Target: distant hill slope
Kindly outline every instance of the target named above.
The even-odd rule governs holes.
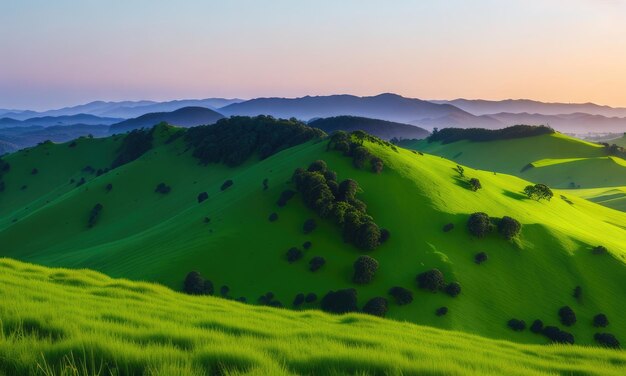
[[[361,130],[386,140],[394,138],[403,139],[421,139],[428,136],[430,132],[416,126],[382,120],[359,117],[351,116],[339,116],[330,118],[318,119],[309,123],[309,126],[318,128],[330,134],[335,131],[341,130],[350,132],[357,130]]]
[[[29,126],[41,126],[45,127],[54,126],[60,126],[81,124],[88,125],[110,125],[118,122],[124,119],[118,118],[101,117],[87,114],[76,114],[78,115],[56,116],[34,117],[23,120],[19,120],[8,118],[4,118],[0,119],[0,128],[22,126],[26,127]]]
[[[557,188],[594,188],[626,185],[626,168],[622,159],[615,157],[609,158],[603,146],[573,138],[559,133],[505,140],[498,140],[481,142],[464,140],[449,143],[431,142],[425,140],[400,142],[401,146],[439,155],[465,165],[490,171],[512,174],[534,182],[541,182]],[[544,162],[550,159],[550,163]]]
[[[512,126],[518,124],[547,125],[562,132],[582,134],[595,132],[599,133],[618,132],[626,130],[626,117],[608,117],[600,115],[592,115],[584,113],[579,113],[550,115],[523,113],[498,113],[486,115],[499,121],[506,126]]]
[[[152,130],[98,139],[81,139],[69,144],[45,144],[2,158],[11,167],[3,170],[0,197],[0,255],[51,266],[92,268],[113,276],[159,282],[179,290],[187,273],[195,269],[212,282],[215,293],[257,304],[264,302],[291,308],[298,294],[315,294],[313,301],[300,307],[319,308],[321,299],[331,290],[354,288],[357,294],[354,307],[363,308],[374,296],[388,299],[387,317],[442,328],[465,331],[489,337],[527,343],[548,343],[546,337],[526,330],[518,333],[506,327],[509,319],[522,319],[529,325],[536,319],[570,332],[578,344],[594,344],[593,316],[606,313],[611,325],[603,329],[626,341],[626,318],[623,314],[626,300],[626,215],[555,189],[553,200],[537,202],[526,198],[522,192],[529,182],[513,176],[466,168],[462,179],[456,170],[457,162],[396,147],[372,138],[352,139],[362,157],[367,151],[379,159],[379,173],[372,172],[373,165],[357,168],[354,159],[328,147],[328,139],[310,138],[316,131],[297,123],[262,118],[249,120],[234,118],[207,127],[186,129],[160,126]],[[279,200],[286,190],[298,189],[291,179],[294,172],[321,158],[336,175],[337,183],[352,178],[360,187],[355,194],[378,225],[390,231],[390,238],[376,249],[364,252],[347,241],[335,220],[318,215],[298,192],[289,200]],[[511,242],[494,232],[481,239],[469,235],[466,221],[473,212],[485,212],[495,219],[510,215],[523,225],[520,236]],[[455,297],[418,288],[416,275],[434,268],[441,270],[446,283],[459,282],[463,290]],[[378,260],[379,268],[370,284],[353,283],[355,260],[365,254]],[[400,306],[388,293],[393,286],[405,288],[413,297],[413,303]],[[563,327],[557,313],[565,305],[572,307],[579,321],[572,327]],[[342,192],[353,184],[345,183],[325,197],[344,197],[352,205],[362,205]],[[573,149],[581,148],[578,141],[559,135],[550,135]],[[467,189],[467,178],[479,178],[483,188],[476,192]],[[314,257],[323,257],[326,263],[314,273],[309,268]],[[489,259],[478,266],[474,257],[483,251]],[[606,246],[606,254],[594,254],[593,247]],[[339,216],[346,204],[337,204],[333,208]],[[449,310],[444,316],[434,314],[441,306]],[[540,139],[529,143],[536,147],[547,146]],[[583,295],[577,299],[572,295],[578,285]],[[110,169],[122,156],[127,163]],[[346,212],[343,219],[353,221],[354,212]],[[333,180],[332,172],[315,181]],[[503,160],[502,149],[490,159]],[[78,287],[81,282],[71,278],[67,283]],[[248,132],[252,129],[263,130],[263,136]],[[209,312],[206,305],[198,305],[201,312]]]
[[[538,101],[522,99],[516,100],[511,99],[498,101],[482,100],[454,99],[456,100],[433,100],[432,103],[451,104],[468,112],[477,115],[483,115],[499,113],[524,113],[550,115],[554,115],[578,113],[584,113],[592,115],[601,115],[607,117],[626,117],[626,108],[617,108],[589,103],[547,103]]]
[[[252,116],[265,114],[281,118],[289,118],[294,117],[306,121],[316,118],[323,118],[347,115],[379,119],[428,127],[454,126],[461,122],[467,126],[480,126],[490,128],[502,126],[498,121],[485,117],[477,117],[448,104],[436,104],[421,100],[402,97],[394,94],[381,94],[376,96],[366,97],[359,97],[351,95],[309,96],[298,98],[259,98],[222,107],[219,111],[226,115],[237,115]]]
[[[606,142],[610,144],[615,144],[622,147],[626,148],[626,131],[623,136],[619,138],[614,139],[607,141]]]
[[[186,107],[170,112],[159,112],[146,114],[133,119],[129,119],[112,125],[110,128],[110,133],[123,133],[131,130],[143,128],[149,128],[161,122],[166,122],[175,125],[186,127],[190,127],[200,125],[212,124],[225,116],[212,110],[201,107]]]
[[[532,376],[564,373],[604,375],[621,375],[626,358],[624,351],[576,346],[541,346],[491,340],[474,335],[385,320],[361,314],[331,315],[311,310],[291,312],[283,309],[251,306],[213,297],[185,296],[158,285],[111,278],[89,270],[52,269],[0,258],[0,312],[5,336],[0,344],[0,372],[8,375],[31,374],[33,369],[42,369],[41,374],[62,374],[63,370],[80,369],[85,374],[179,375],[184,376],[217,374],[238,375],[354,374],[365,375],[387,374],[391,369],[398,374],[466,374]]]

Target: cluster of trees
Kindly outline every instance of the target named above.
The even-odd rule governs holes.
[[[356,194],[359,190],[358,182],[350,179],[337,183],[335,172],[328,170],[326,163],[320,160],[312,163],[307,170],[300,168],[296,169],[292,178],[297,190],[302,194],[303,201],[308,207],[313,209],[323,218],[333,218],[337,224],[342,227],[345,240],[352,243],[360,249],[373,250],[389,237],[389,233],[381,230],[372,217],[367,214],[365,203],[356,198]],[[283,197],[284,191],[278,203],[286,202]]]
[[[550,201],[553,196],[553,193],[549,187],[544,184],[537,184],[533,185],[529,185],[524,188],[524,192],[528,198],[538,201],[544,199]]]
[[[371,257],[366,255],[362,255],[357,258],[353,265],[354,271],[353,278],[353,282],[360,284],[367,284],[371,282],[374,278],[375,274],[379,267],[379,264],[377,260]]]
[[[279,300],[275,299],[275,296],[273,292],[267,292],[267,293],[263,295],[258,298],[258,302],[262,305],[264,305],[274,307],[283,307],[283,305]]]
[[[463,128],[446,128],[441,130],[435,129],[431,135],[427,138],[428,142],[434,142],[439,141],[445,144],[463,140],[476,141],[488,141],[521,138],[555,133],[554,129],[544,126],[516,125],[507,128],[492,130],[477,128],[461,129]]]
[[[605,146],[605,150],[608,155],[615,156],[622,158],[626,158],[626,149],[616,144],[612,144],[610,145],[607,143],[600,143]]]
[[[357,291],[353,288],[348,289],[343,289],[334,291],[330,291],[320,300],[320,308],[327,312],[342,314],[340,313],[354,312],[358,310],[357,303]]]
[[[614,335],[609,333],[596,333],[594,336],[594,340],[599,344],[602,346],[616,349],[621,347],[620,343]]]
[[[392,287],[389,291],[389,295],[391,295],[395,300],[396,304],[400,305],[404,305],[409,304],[413,301],[413,293],[409,290],[405,288],[398,286],[394,286],[396,287]]]
[[[438,269],[435,268],[419,274],[416,277],[416,281],[419,288],[431,291],[432,292],[443,291],[452,297],[458,296],[461,292],[461,285],[457,282],[446,283],[443,273]]]
[[[6,173],[9,172],[11,167],[10,164],[2,159],[0,159],[0,192],[4,191],[6,187],[3,178]]]
[[[213,283],[209,280],[205,280],[201,274],[196,271],[192,271],[187,274],[185,279],[183,283],[183,291],[189,294],[194,295],[213,295],[214,291]]]
[[[314,293],[309,293],[305,295],[304,293],[298,293],[294,299],[293,304],[293,306],[297,308],[306,303],[309,304],[313,303],[318,300],[317,299],[317,295]]]
[[[203,164],[214,163],[223,163],[229,166],[238,166],[254,154],[258,155],[260,159],[264,159],[282,150],[305,142],[314,139],[324,137],[325,133],[318,129],[308,127],[303,123],[294,119],[287,120],[274,118],[270,116],[260,116],[254,117],[235,116],[220,120],[214,125],[194,127],[187,130],[184,139],[193,150],[192,154]]]
[[[115,168],[138,159],[140,157],[153,147],[153,130],[142,129],[134,130],[127,134],[124,138],[116,156],[112,164],[111,168]]]
[[[388,300],[383,297],[374,297],[365,304],[363,308],[363,312],[372,315],[380,317],[384,317],[388,310]]]
[[[103,204],[97,203],[92,209],[89,216],[88,221],[88,226],[89,228],[94,227],[97,222],[101,214],[103,208]]]
[[[350,133],[343,131],[337,131],[331,135],[327,148],[331,150],[341,151],[344,155],[352,157],[354,166],[360,169],[368,165],[368,163],[373,173],[381,173],[384,167],[383,160],[372,155],[367,148],[363,146],[365,140],[383,145],[387,145],[394,148],[396,147],[391,144],[381,140],[362,131],[358,130]]]
[[[521,231],[522,227],[521,223],[513,218],[508,216],[505,216],[499,219],[497,218],[491,218],[485,213],[481,212],[477,212],[470,215],[467,224],[468,231],[474,236],[481,238],[486,236],[496,228],[498,231],[505,239],[510,240],[518,236]]]
[[[163,194],[167,194],[171,191],[171,187],[163,182],[161,182],[156,186],[155,191],[157,193]]]
[[[574,344],[575,340],[573,335],[570,333],[562,330],[555,326],[545,326],[541,320],[537,319],[533,321],[530,327],[530,331],[536,334],[540,334],[545,336],[553,342],[557,343],[570,344]],[[524,320],[512,319],[507,322],[507,324],[510,328],[515,331],[522,331],[526,329],[526,324]]]

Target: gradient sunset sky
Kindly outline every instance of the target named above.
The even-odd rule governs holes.
[[[425,99],[481,98],[486,99],[527,98],[545,101],[591,102],[626,107],[626,1],[617,0],[399,0],[375,1],[364,0],[180,1],[148,0],[0,0],[0,108],[46,109],[98,100],[176,99],[185,98],[325,95],[339,93],[366,95],[388,92]]]

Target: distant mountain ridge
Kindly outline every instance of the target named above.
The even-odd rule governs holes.
[[[110,130],[111,133],[123,133],[131,130],[151,127],[161,122],[166,122],[173,125],[187,127],[212,124],[225,117],[217,112],[207,108],[201,107],[186,107],[170,112],[158,112],[145,114],[136,118],[127,120],[111,125]]]
[[[419,127],[407,124],[393,122],[382,120],[351,116],[338,116],[336,117],[317,119],[308,123],[309,126],[318,128],[329,134],[335,131],[340,130],[349,132],[357,130],[362,130],[385,140],[389,140],[393,138],[404,139],[420,139],[425,138],[431,133],[426,130]]]
[[[80,124],[95,125],[110,125],[124,120],[120,118],[101,117],[89,114],[82,113],[75,115],[51,116],[36,117],[23,120],[19,120],[7,117],[0,118],[0,127],[12,126],[56,126]]]

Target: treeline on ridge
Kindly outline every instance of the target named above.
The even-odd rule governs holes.
[[[463,140],[474,141],[478,142],[520,138],[556,133],[553,129],[545,126],[517,125],[505,128],[493,130],[478,128],[470,128],[466,129],[458,128],[446,128],[439,130],[436,127],[431,135],[427,138],[428,142],[433,142],[440,141],[445,144]]]

